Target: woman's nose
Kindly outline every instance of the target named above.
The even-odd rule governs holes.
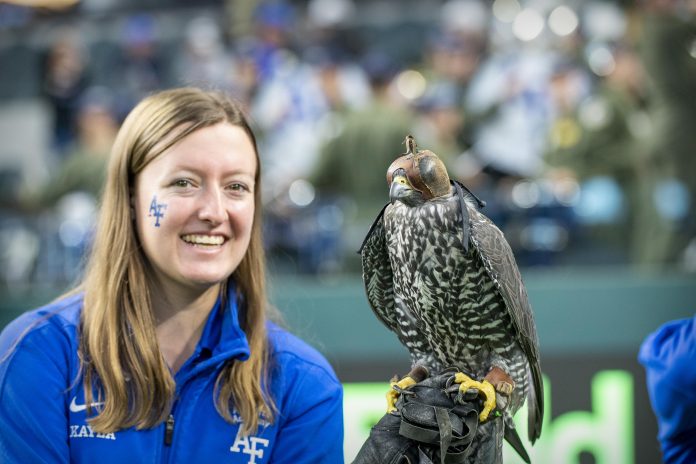
[[[215,224],[222,223],[225,219],[225,212],[222,195],[217,189],[205,189],[205,194],[202,196],[198,216],[201,220]]]

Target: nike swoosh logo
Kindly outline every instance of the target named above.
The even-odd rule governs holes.
[[[77,404],[76,401],[76,397],[73,397],[71,402],[69,406],[70,411],[74,413],[78,413],[79,412],[84,411],[88,408],[86,404]],[[92,403],[90,407],[94,408],[98,407],[104,404],[102,403]]]

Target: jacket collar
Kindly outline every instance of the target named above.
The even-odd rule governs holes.
[[[224,298],[220,295],[210,313],[200,339],[193,354],[192,358],[197,358],[206,351],[210,354],[194,365],[190,366],[190,370],[184,368],[177,374],[178,382],[195,374],[212,366],[216,366],[230,359],[234,358],[243,361],[249,358],[250,350],[246,335],[240,326],[239,315],[239,304],[236,292],[236,287],[233,282],[228,282],[226,294]]]
[[[240,304],[235,283],[230,281],[227,286],[227,293],[224,299],[218,298],[217,307],[224,306],[221,323],[219,323],[219,332],[217,338],[219,342],[216,347],[212,349],[213,356],[234,352],[237,357],[244,360],[248,359],[250,350],[247,338],[245,332],[242,330],[240,322]]]

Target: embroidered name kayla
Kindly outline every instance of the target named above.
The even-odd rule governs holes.
[[[100,438],[105,439],[116,440],[115,433],[95,433],[89,425],[71,425],[69,438]]]

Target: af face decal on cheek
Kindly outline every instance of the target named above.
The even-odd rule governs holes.
[[[164,217],[164,212],[167,208],[167,204],[162,203],[158,203],[156,195],[153,195],[148,213],[148,217],[154,217],[155,221],[154,226],[156,227],[160,227],[160,219]]]

